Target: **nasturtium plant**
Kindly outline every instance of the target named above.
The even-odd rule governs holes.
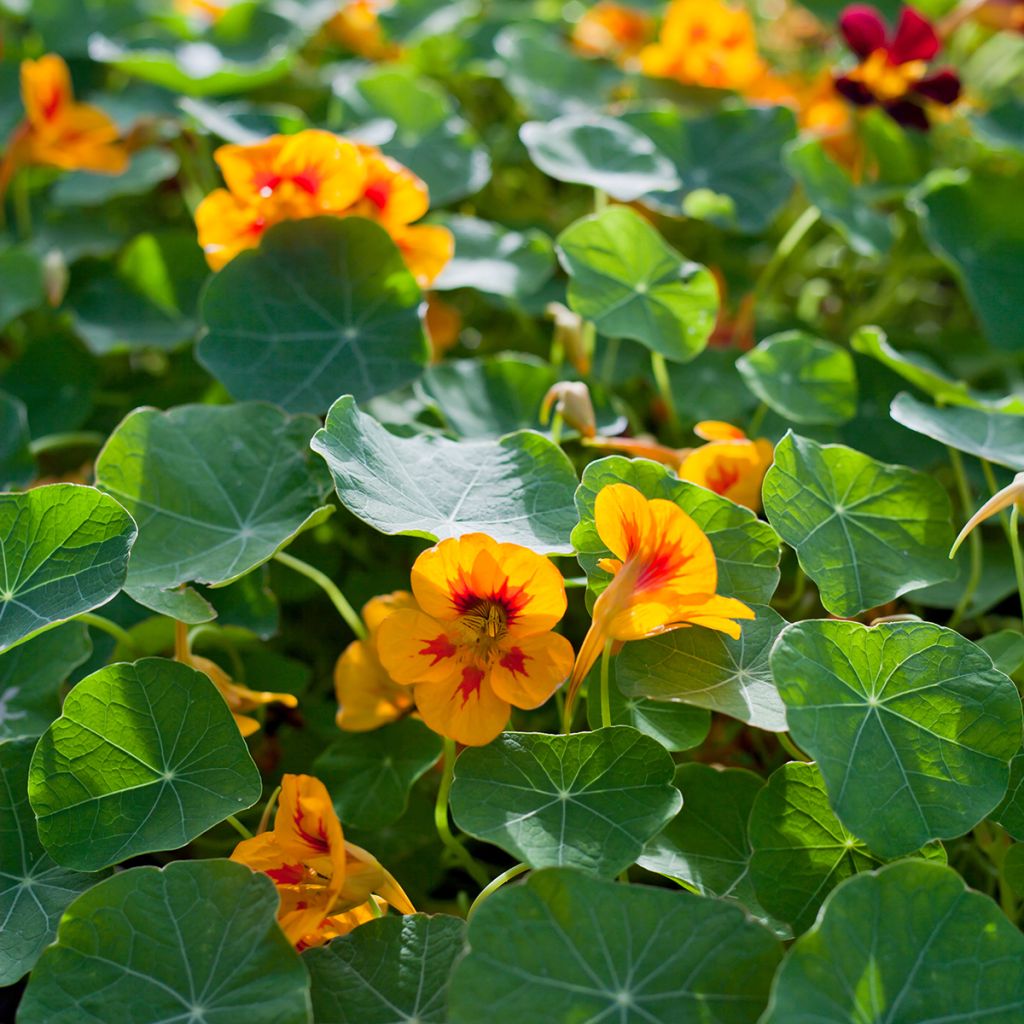
[[[490,3],[473,0],[0,0],[0,971],[0,1019],[45,1024],[477,1024],[497,1015],[531,1024],[915,1024],[1024,1018],[1024,526],[1022,38],[1013,2],[808,0],[782,18],[748,0]]]

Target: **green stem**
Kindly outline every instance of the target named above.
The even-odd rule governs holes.
[[[563,418],[560,413],[556,411],[553,416],[550,429],[550,437],[552,442],[558,447],[561,443],[561,436],[563,424]]]
[[[243,839],[249,839],[253,838],[253,834],[233,815],[229,815],[225,820],[229,824],[236,830]]]
[[[105,632],[111,636],[130,652],[136,653],[137,649],[133,638],[129,632],[117,623],[96,614],[87,612],[79,614],[75,619],[89,626]]]
[[[244,665],[236,647],[223,634],[220,628],[206,623],[194,627],[187,634],[188,651],[194,651],[198,643],[207,640],[228,655],[232,665],[232,677],[236,682],[244,683],[246,675]]]
[[[271,815],[282,787],[278,784],[272,792],[264,807],[257,830],[257,834],[262,834],[268,829]]]
[[[104,444],[106,437],[102,433],[94,431],[82,431],[78,432],[58,433],[43,436],[30,442],[30,452],[34,457],[52,451],[80,447],[98,448]]]
[[[614,375],[618,357],[621,341],[620,337],[614,337],[606,339],[606,343],[600,378],[603,383],[610,386],[614,380]]]
[[[748,437],[755,438],[761,427],[768,411],[767,403],[761,402],[755,410],[748,423],[747,432]]]
[[[651,368],[659,394],[666,407],[669,422],[676,430],[680,429],[680,421],[671,387],[671,383],[666,361],[663,354],[651,351]]]
[[[980,583],[983,571],[983,552],[981,532],[973,529],[968,538],[970,553],[970,570],[963,592],[947,623],[948,628],[955,628],[961,622]],[[956,449],[949,447],[948,451],[955,476],[958,494],[965,520],[972,515],[974,506],[969,484],[966,476],[962,457]]]
[[[1010,516],[1010,525],[1011,533],[1010,540],[1021,608],[1022,618],[1024,618],[1024,553],[1021,548],[1020,527],[1020,507],[1019,503],[1014,503]]]
[[[451,831],[448,818],[448,799],[454,776],[454,767],[456,758],[455,741],[445,736],[443,754],[442,777],[437,796],[434,816],[436,829],[443,844],[450,851],[454,858],[483,889],[490,883],[485,872],[466,849],[454,836]]]
[[[796,760],[808,762],[812,759],[796,745],[788,733],[784,732],[776,734],[782,747]]]
[[[30,196],[28,186],[28,179],[24,170],[15,175],[11,186],[12,200],[14,208],[14,217],[18,235],[21,240],[27,240],[32,237],[33,231]]]
[[[365,625],[339,589],[327,575],[305,562],[283,551],[273,556],[276,561],[307,577],[324,591],[358,639],[366,639],[368,634]]]
[[[991,465],[987,460],[981,459],[981,466],[991,495],[996,494],[1000,490]],[[998,513],[999,518],[1002,525],[1008,541],[1011,542],[1011,537],[1010,518],[1005,509]]]
[[[602,190],[595,188],[594,191],[594,210],[597,214],[609,206],[609,197],[607,193]]]
[[[467,920],[471,919],[480,903],[510,880],[524,873],[529,870],[529,865],[520,862],[499,875],[483,888],[470,906],[467,915]]]
[[[601,723],[603,727],[609,727],[613,724],[612,719],[610,697],[610,672],[611,650],[614,640],[608,639],[605,644],[602,655],[600,674]]]
[[[755,293],[763,296],[769,289],[780,270],[821,217],[820,211],[815,205],[806,209],[791,226],[779,242],[773,254],[761,272],[754,287]]]

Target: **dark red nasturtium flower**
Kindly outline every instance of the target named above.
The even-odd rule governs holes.
[[[908,128],[927,131],[929,123],[924,101],[947,105],[954,103],[960,95],[960,82],[956,72],[947,68],[929,74],[928,64],[939,52],[940,42],[933,26],[913,8],[903,8],[895,32],[891,35],[879,12],[869,5],[851,5],[840,16],[839,27],[848,45],[860,61],[857,67],[834,80],[837,91],[851,102],[859,106],[879,105],[897,122]]]

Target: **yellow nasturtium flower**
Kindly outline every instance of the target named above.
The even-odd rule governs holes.
[[[717,595],[717,562],[709,539],[693,520],[673,502],[661,499],[649,499],[628,484],[611,484],[598,492],[594,509],[596,531],[614,557],[601,560],[598,565],[614,577],[594,604],[592,624],[578,653],[567,697],[567,715],[581,683],[609,640],[623,643],[698,624],[738,639],[741,629],[736,619],[754,619],[754,612],[740,601]]]
[[[401,48],[387,39],[379,20],[379,11],[390,5],[382,0],[345,0],[341,8],[327,23],[327,30],[340,44],[353,53],[368,60],[392,60],[400,56]]]
[[[247,737],[260,729],[260,721],[246,714],[268,704],[277,703],[293,708],[298,706],[298,700],[293,694],[264,691],[254,691],[234,681],[215,661],[190,653],[188,662],[196,669],[204,673],[214,684],[227,704],[242,735]]]
[[[773,461],[774,451],[772,443],[765,439],[749,440],[741,429],[719,421],[702,421],[695,426],[694,432],[708,443],[691,450],[683,457],[677,469],[680,478],[697,484],[755,511],[761,509],[761,488],[764,476]]]
[[[364,605],[362,614],[368,633],[367,639],[353,641],[338,659],[334,671],[335,691],[339,707],[335,721],[340,729],[355,732],[372,730],[406,716],[413,708],[413,690],[395,682],[384,668],[377,654],[377,638],[381,625],[390,615],[399,610],[416,610],[418,605],[410,592],[398,591],[390,594],[375,597]]]
[[[415,913],[414,907],[395,879],[367,851],[344,840],[342,827],[324,784],[308,775],[284,775],[273,829],[238,843],[230,858],[272,878],[281,899],[277,918],[288,939],[300,949],[319,945],[378,915],[377,910],[389,904],[402,913]]]
[[[499,543],[485,534],[476,533],[442,541],[419,556],[412,569],[412,590],[420,610],[399,610],[385,620],[377,634],[380,662],[395,681],[414,686],[416,706],[426,724],[436,732],[467,745],[484,745],[496,737],[508,723],[511,707],[534,708],[545,702],[569,673],[574,656],[570,642],[551,631],[564,614],[567,605],[563,577],[549,560],[517,544]]]

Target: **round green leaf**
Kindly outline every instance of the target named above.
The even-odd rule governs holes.
[[[706,347],[718,312],[718,291],[713,277],[706,268],[686,260],[663,240],[657,229],[627,207],[613,206],[571,224],[557,239],[559,259],[569,275],[568,301],[573,310],[596,324],[599,331],[606,336],[632,338],[670,359],[684,362],[694,358]]]
[[[928,1024],[957,1021],[984,1021],[988,1024],[1016,1024],[1024,1010],[1024,974],[1018,967],[1024,956],[1024,938],[989,898],[967,889],[959,875],[942,865],[909,859],[848,880],[829,897],[814,928],[796,941],[778,974],[763,1024],[849,1024],[853,1021]]]
[[[325,946],[308,950],[302,958],[309,972],[314,1016],[317,1024],[403,1024],[447,1024],[447,996],[451,968],[464,949],[465,921],[451,916],[417,914],[400,917],[393,916],[371,921]]]
[[[279,898],[269,877],[227,860],[176,861],[164,868],[136,867],[114,875],[78,898],[61,919],[56,942],[44,954],[31,978],[18,1014],[19,1024],[81,1024],[85,1021],[121,1021],[125,1024],[215,1024],[243,1020],[251,1024],[307,1024],[310,1019],[309,981],[303,964],[275,921]]]
[[[540,230],[520,232],[506,229],[497,224],[472,217],[453,215],[437,220],[451,231],[455,241],[455,254],[431,287],[438,292],[469,287],[490,295],[517,298],[533,295],[550,279],[555,268],[552,240]]]
[[[736,768],[720,770],[704,764],[693,763],[677,766],[674,782],[683,794],[683,809],[658,835],[648,842],[638,863],[648,870],[688,883],[707,896],[728,897],[739,901],[755,914],[762,912],[749,877],[750,845],[747,834],[747,823],[755,798],[764,786],[764,781],[752,772]]]
[[[369,732],[345,733],[314,761],[313,774],[321,779],[331,793],[335,808],[343,824],[362,829],[376,829],[395,822],[405,811],[413,784],[436,763],[441,754],[441,738],[419,721],[405,719]]]
[[[853,359],[845,349],[801,331],[786,331],[767,338],[737,361],[737,367],[751,390],[772,410],[793,423],[839,425],[851,419],[857,411],[857,380]]]
[[[525,884],[507,886],[481,904],[468,926],[469,953],[455,966],[450,989],[450,1024],[477,1024],[493,1015],[496,1006],[509,1021],[614,1021],[625,1024],[754,1024],[765,1006],[772,975],[782,955],[778,942],[767,930],[747,918],[740,907],[688,893],[599,880],[568,869],[551,869],[531,874]]]
[[[920,401],[905,392],[896,396],[891,405],[892,418],[906,427],[958,450],[1018,471],[1024,471],[1024,416],[1001,413],[963,407],[936,408]]]
[[[37,472],[35,460],[30,450],[30,437],[26,407],[22,401],[0,391],[0,491],[22,488],[33,480]]]
[[[980,822],[999,802],[1007,791],[1010,758],[1020,749],[1021,701],[1013,683],[993,666],[988,655],[958,633],[930,623],[885,623],[869,628],[854,622],[818,620],[791,625],[782,633],[771,654],[771,667],[784,702],[793,739],[818,762],[834,811],[847,828],[883,858],[909,853],[931,840],[958,837]]]
[[[776,447],[774,463],[765,476],[762,493],[766,516],[781,538],[795,548],[802,570],[817,584],[825,609],[838,616],[853,616],[908,592],[952,577],[956,572],[946,555],[953,540],[950,502],[945,490],[930,476],[907,468],[885,464],[842,445],[821,445],[790,431]]]
[[[139,535],[129,564],[128,587],[144,598],[149,588],[168,590],[190,581],[221,585],[239,578],[267,560],[305,528],[330,514],[323,504],[330,482],[320,463],[309,454],[308,441],[318,425],[313,417],[289,416],[270,404],[243,403],[230,406],[186,405],[164,412],[145,407],[128,414],[110,437],[96,461],[96,485],[116,498],[139,522]]]
[[[1001,873],[1001,884],[1005,883],[1018,898],[1024,897],[1024,844],[1015,843],[1005,852]]]
[[[29,795],[43,845],[58,863],[83,870],[95,870],[150,851],[179,848],[225,818],[256,803],[262,790],[259,773],[222,696],[205,675],[177,662],[150,657],[132,664],[117,663],[98,671],[75,686],[64,703],[63,713],[40,739],[31,764]]]
[[[620,689],[629,696],[654,698],[658,701],[676,701],[722,713],[768,731],[781,732],[787,729],[785,708],[774,683],[769,663],[769,654],[773,644],[786,625],[786,621],[768,605],[754,605],[756,620],[741,622],[741,637],[736,641],[717,631],[700,628],[677,629],[648,639],[627,643],[616,660],[616,676]]]
[[[90,487],[68,484],[57,484],[36,488],[25,493],[0,493],[0,652],[50,626],[106,604],[120,591],[126,576],[129,552],[136,536],[136,526],[129,514],[113,499]]]
[[[88,659],[92,649],[87,626],[73,621],[47,631],[0,655],[0,741],[21,736],[39,736],[60,713],[59,691],[72,670]]]
[[[546,174],[560,181],[584,184],[625,202],[633,201],[650,192],[677,188],[679,179],[669,159],[659,151],[648,137],[622,120],[595,113],[565,115],[548,122],[531,121],[521,126],[520,137],[534,164]]]
[[[674,106],[627,113],[621,120],[646,135],[675,168],[680,184],[654,187],[641,199],[645,204],[672,216],[699,216],[723,227],[753,234],[766,230],[792,192],[793,182],[782,160],[783,147],[796,135],[793,113],[785,107],[764,107],[727,110],[705,115],[687,116]],[[694,201],[694,193],[697,199],[704,197],[717,200],[703,205]]]
[[[718,565],[718,593],[750,603],[765,603],[771,598],[778,583],[780,551],[778,537],[769,525],[760,521],[751,511],[697,485],[681,481],[661,465],[647,460],[611,456],[586,465],[576,496],[579,524],[572,532],[572,541],[595,594],[604,589],[611,577],[597,566],[598,560],[612,556],[598,535],[594,520],[594,510],[597,493],[608,484],[625,483],[634,487],[649,499],[666,499],[674,502],[690,515],[711,541]],[[688,634],[703,630],[683,630]]]
[[[427,361],[428,351],[418,311],[423,298],[397,247],[383,228],[363,218],[324,218],[280,223],[266,233],[259,248],[241,253],[210,281],[201,300],[201,318],[207,331],[198,347],[198,359],[237,399],[267,399],[292,412],[322,413],[340,394],[350,393],[362,401],[399,387],[418,377]]]
[[[1015,754],[1010,764],[1009,784],[1004,798],[991,814],[991,818],[1006,829],[1016,839],[1024,843],[1024,751]]]
[[[1024,172],[982,175],[963,170],[942,170],[931,173],[907,202],[918,213],[925,238],[934,250],[950,264],[962,282],[968,298],[989,341],[998,348],[1016,350],[1024,349],[1024,312],[1017,298],[1021,264],[1024,259],[1024,209],[1019,201],[1024,185]]]
[[[538,733],[505,733],[488,746],[466,749],[456,763],[450,807],[460,829],[497,846],[534,867],[569,865],[612,877],[638,859],[644,844],[677,813],[683,801],[672,784],[673,764],[669,754],[658,742],[628,727],[616,726],[562,737]]]
[[[774,772],[753,803],[749,818],[749,834],[752,851],[749,864],[750,879],[762,906],[775,917],[790,924],[796,933],[803,932],[813,924],[820,906],[830,891],[848,877],[879,866],[882,861],[842,825],[830,806],[823,778],[816,765],[790,761]]]
[[[1024,635],[1011,629],[1002,629],[982,637],[974,642],[988,654],[999,671],[1011,676],[1024,665]]]
[[[27,790],[30,761],[35,740],[30,737],[0,743],[0,919],[5,923],[0,935],[0,985],[11,985],[33,968],[39,956],[56,934],[58,921],[68,904],[80,893],[98,881],[101,876],[68,870],[57,865],[39,842],[34,815],[28,801]]]
[[[658,700],[627,696],[613,683],[610,687],[609,700],[611,715],[611,724],[629,726],[657,741],[670,752],[689,750],[701,745],[710,731],[711,717],[707,710],[672,701]],[[587,716],[591,729],[601,728],[601,708],[599,699],[595,696],[587,702]],[[588,687],[597,685],[598,673],[596,669],[589,676]],[[617,670],[617,658],[612,661],[611,670],[613,677]]]
[[[497,438],[516,430],[527,428],[543,433],[549,429],[540,424],[539,415],[545,394],[560,377],[548,362],[518,353],[509,353],[487,358],[447,360],[428,368],[418,388],[437,405],[451,429],[464,439]],[[604,388],[592,384],[590,390],[599,432],[607,436],[621,433],[627,426],[627,419],[617,411]],[[575,437],[577,432],[565,427],[562,437]]]
[[[547,439],[531,431],[519,431],[496,441],[455,442],[434,436],[397,437],[358,409],[352,396],[344,396],[332,406],[323,429],[315,433],[310,447],[326,460],[341,502],[360,519],[386,534],[405,534],[439,540],[476,531],[486,532],[499,541],[517,543],[543,553],[571,553],[568,537],[576,520],[572,496],[577,479],[565,454]]]

